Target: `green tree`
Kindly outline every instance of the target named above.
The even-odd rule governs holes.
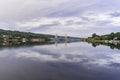
[[[97,37],[97,34],[95,32],[93,35],[92,33],[92,38]]]

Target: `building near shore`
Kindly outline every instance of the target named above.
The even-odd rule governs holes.
[[[22,38],[22,42],[27,42],[28,41],[27,38]]]
[[[45,39],[41,38],[35,38],[31,39],[31,42],[45,42]]]
[[[9,42],[9,36],[7,35],[2,35],[2,37],[1,38],[3,42]]]

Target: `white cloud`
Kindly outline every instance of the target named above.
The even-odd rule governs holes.
[[[89,36],[89,34],[85,34],[88,30],[89,31],[91,35],[94,32],[96,32],[100,34],[102,32],[98,30],[101,30],[103,30],[103,34],[105,31],[105,29],[114,28],[118,28],[120,20],[120,18],[118,17],[113,17],[109,14],[111,13],[107,13],[101,14],[102,13],[97,14],[93,13],[91,14],[85,14],[80,17],[65,17],[49,18],[45,17],[47,18],[42,18],[34,20],[34,19],[30,21],[18,23],[16,23],[16,26],[19,26],[19,30],[22,29],[27,30],[31,30],[33,32],[40,33],[53,34],[57,33],[61,35],[65,35],[63,34],[67,33],[72,36],[77,36],[78,34],[83,37],[85,35],[85,36]],[[56,23],[55,22],[60,24],[58,25],[49,26],[50,25],[54,23]],[[47,25],[48,27],[47,28],[43,26],[43,25]],[[97,31],[96,29],[98,28],[98,29]],[[63,33],[60,32],[65,32]],[[87,19],[84,19],[85,18]]]
[[[118,27],[120,24],[120,16],[114,17],[109,14],[117,11],[118,13],[119,11],[119,4],[118,6],[119,1],[118,0],[112,1],[114,0],[106,0],[107,3],[106,4],[104,0],[92,0],[94,1],[86,0],[59,0],[61,1],[55,0],[50,0],[52,1],[46,0],[19,0],[21,1],[15,0],[0,0],[0,21],[1,25],[0,27],[3,29],[10,29],[14,30],[27,31],[29,30],[33,32],[43,33],[52,34],[58,33],[58,34],[62,35],[62,32],[70,34],[70,36],[82,36],[86,37],[91,35],[91,34],[96,32],[100,34],[103,34],[113,32],[117,32],[120,28]],[[113,8],[112,4],[116,5]],[[56,23],[56,25],[51,25],[55,23]],[[58,22],[59,25],[57,25]],[[48,28],[47,26],[48,24]]]
[[[18,29],[28,29],[35,28],[42,25],[50,24],[58,20],[59,19],[51,18],[43,18],[39,19],[32,19],[31,21],[23,22],[17,22],[16,25],[17,27],[18,25]]]

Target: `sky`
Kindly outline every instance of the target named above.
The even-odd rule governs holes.
[[[92,35],[90,34],[96,33],[100,35],[107,34],[113,32],[119,32],[120,30],[120,0],[0,0],[0,29],[11,30],[15,30],[19,31],[30,32],[46,34],[53,34],[53,35],[57,33],[58,35],[62,35],[66,34],[70,36],[79,37],[87,37]]]

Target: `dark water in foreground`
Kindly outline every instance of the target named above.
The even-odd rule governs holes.
[[[57,47],[53,44],[49,45],[42,45],[30,46],[24,47],[26,46],[20,47],[14,47],[8,48],[10,47],[2,48],[0,50],[0,80],[120,80],[120,50],[116,49],[111,49],[110,47],[101,45],[96,47],[94,47],[90,44],[83,42],[79,42],[77,43],[70,43],[65,46],[65,44],[58,44]]]

